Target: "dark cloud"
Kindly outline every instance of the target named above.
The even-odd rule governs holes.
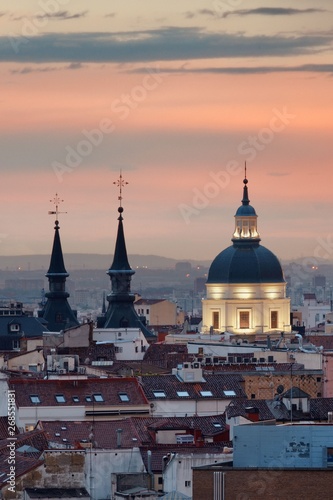
[[[14,69],[10,71],[13,74],[19,74],[23,75],[33,73],[41,73],[52,72],[61,70],[65,69],[66,70],[76,70],[84,67],[86,66],[80,63],[72,63],[64,67],[32,67],[28,66],[18,69]]]
[[[333,36],[309,35],[302,35],[246,36],[242,34],[214,33],[209,33],[199,28],[183,28],[168,27],[154,30],[124,32],[82,33],[48,33],[29,36],[30,31],[22,29],[20,34],[0,37],[0,61],[12,61],[29,63],[62,62],[108,62],[125,63],[200,59],[285,56],[311,54],[317,53],[327,49],[332,45]]]
[[[321,12],[326,12],[322,9],[311,8],[303,9],[285,8],[265,7],[253,9],[242,9],[230,11],[227,11],[221,14],[220,17],[225,18],[232,16],[262,15],[269,16],[288,16],[302,14],[309,14]],[[214,15],[217,15],[216,11]]]
[[[255,66],[223,67],[190,68],[188,64],[184,64],[179,67],[173,68],[168,67],[167,69],[160,68],[158,72],[175,73],[196,73],[219,74],[233,74],[237,75],[248,74],[266,74],[271,73],[294,72],[303,72],[326,73],[333,74],[333,64],[309,64],[294,66]],[[148,69],[146,66],[141,68],[136,68],[132,70],[128,70],[129,73],[146,73]]]
[[[217,17],[216,16],[216,11],[215,11],[211,9],[202,9],[197,12],[202,15]]]
[[[47,13],[37,16],[39,18],[43,19],[47,18],[53,20],[64,20],[77,19],[85,17],[87,15],[88,11],[86,11],[88,10],[73,14],[69,13],[69,11],[60,11],[53,14]]]
[[[55,67],[41,67],[37,68],[33,67],[23,67],[23,68],[11,70],[11,73],[14,74],[21,74],[21,75],[33,73],[41,73],[57,71],[59,69]]]
[[[291,172],[278,172],[274,171],[276,172],[268,172],[267,176],[280,177],[287,176],[291,175]]]

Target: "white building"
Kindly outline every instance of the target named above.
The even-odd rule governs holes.
[[[203,302],[203,333],[217,333],[227,331],[243,337],[250,335],[269,333],[277,333],[281,331],[290,332],[290,299],[286,297],[286,285],[281,266],[276,256],[268,249],[260,245],[260,238],[257,228],[257,215],[254,209],[249,203],[247,181],[245,177],[242,204],[235,214],[235,228],[232,239],[233,244],[218,254],[210,266],[206,287],[207,298]]]

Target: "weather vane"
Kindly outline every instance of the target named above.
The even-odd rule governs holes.
[[[55,205],[55,211],[48,211],[49,216],[50,215],[55,214],[56,216],[56,220],[58,220],[58,214],[62,213],[63,214],[68,213],[66,212],[60,212],[58,209],[59,205],[65,200],[63,200],[59,198],[57,193],[56,193],[54,198],[49,201]]]
[[[120,203],[120,208],[122,205],[122,190],[124,186],[128,184],[129,183],[123,180],[121,170],[120,172],[119,178],[118,180],[113,182],[119,189],[119,194],[118,199]]]

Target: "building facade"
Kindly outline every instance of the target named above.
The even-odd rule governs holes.
[[[226,331],[244,337],[283,331],[290,332],[290,301],[286,296],[286,285],[281,266],[276,256],[269,250],[260,244],[260,238],[257,226],[257,215],[253,207],[249,203],[247,181],[245,176],[244,183],[242,204],[238,209],[235,216],[235,228],[232,239],[232,245],[219,253],[210,266],[206,287],[206,298],[203,302],[203,333],[218,333]]]

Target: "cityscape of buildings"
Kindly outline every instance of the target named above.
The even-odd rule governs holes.
[[[289,477],[288,495],[298,498],[300,476],[307,487],[307,498],[330,498],[330,484],[326,477],[333,465],[333,316],[329,273],[308,267],[304,281],[294,275],[286,279],[279,259],[262,244],[257,214],[250,202],[246,168],[241,203],[236,212],[231,245],[220,252],[208,267],[181,261],[168,271],[142,269],[140,294],[134,291],[132,279],[138,270],[131,269],[124,229],[126,220],[121,189],[125,180],[119,176],[120,193],[114,251],[109,269],[104,271],[109,282],[109,291],[98,274],[91,271],[91,286],[76,288],[67,270],[60,237],[59,200],[57,194],[53,243],[45,278],[20,274],[20,278],[6,278],[0,315],[1,423],[2,427],[0,485],[2,498],[88,498],[96,500],[113,499],[203,499],[274,498],[278,486],[285,496],[283,482]],[[85,269],[83,279],[88,281],[89,272]]]
[[[331,194],[333,9],[329,0],[291,3],[283,0],[263,4],[260,0],[184,0],[180,2],[61,0],[13,0],[0,7],[0,148],[1,152],[0,231],[0,500],[125,500],[333,500],[331,480],[333,469],[333,241],[330,226]]]

